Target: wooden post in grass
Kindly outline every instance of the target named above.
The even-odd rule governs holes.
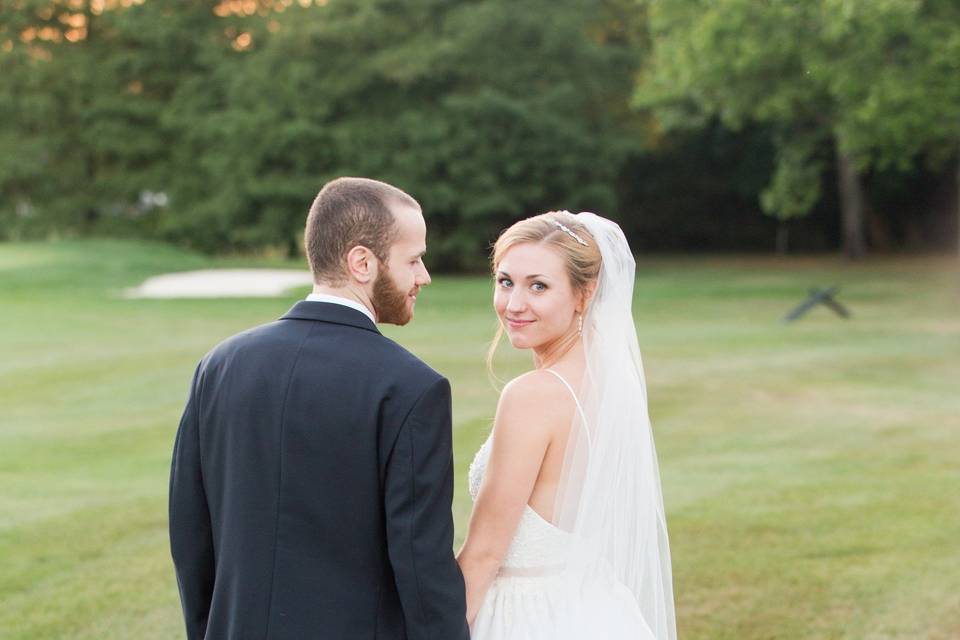
[[[838,315],[846,319],[850,318],[850,312],[842,305],[833,298],[839,290],[839,286],[833,286],[827,289],[811,289],[808,298],[788,313],[783,320],[784,323],[790,323],[800,318],[816,305],[821,304],[828,307]]]

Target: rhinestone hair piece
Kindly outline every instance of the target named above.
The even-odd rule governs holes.
[[[577,241],[579,243],[584,246],[589,246],[587,242],[580,236],[558,220],[553,219],[553,221],[557,226],[561,230]]]

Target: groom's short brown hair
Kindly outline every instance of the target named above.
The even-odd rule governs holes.
[[[385,263],[397,231],[395,218],[391,206],[404,205],[421,209],[417,201],[401,190],[386,183],[366,178],[342,177],[327,183],[314,200],[307,218],[304,243],[306,253],[315,281],[341,287],[346,282],[347,274],[344,259],[349,250],[358,245],[368,248],[381,262]]]

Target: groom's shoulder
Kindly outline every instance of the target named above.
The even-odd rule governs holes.
[[[373,336],[375,345],[382,353],[385,360],[384,364],[388,366],[396,375],[405,378],[409,377],[414,382],[431,384],[443,378],[443,376],[414,354],[398,343],[382,334]]]
[[[280,342],[287,338],[296,338],[289,331],[285,331],[280,321],[273,321],[254,326],[224,338],[208,352],[207,358],[225,355],[233,350],[265,344]]]
[[[273,358],[281,351],[285,350],[293,353],[298,349],[303,337],[302,326],[298,332],[293,325],[285,325],[280,321],[273,321],[248,328],[223,339],[214,346],[201,358],[200,369],[204,370],[213,367],[227,366],[252,359],[256,361]]]
[[[202,360],[202,364],[209,365],[229,360],[238,361],[237,356],[259,355],[263,357],[274,358],[282,351],[289,351],[291,355],[313,339],[322,340],[338,340],[342,345],[342,350],[351,360],[364,362],[371,371],[379,371],[380,375],[391,376],[415,386],[430,385],[442,379],[442,375],[400,344],[378,332],[351,327],[337,326],[342,332],[335,336],[311,332],[312,323],[292,323],[282,320],[278,320],[253,327],[226,338],[211,349]]]

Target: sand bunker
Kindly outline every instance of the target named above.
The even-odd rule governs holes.
[[[312,277],[309,272],[296,270],[272,269],[224,269],[220,270],[203,270],[165,274],[149,278],[139,286],[125,291],[124,296],[128,298],[211,298],[234,297],[269,297],[280,296],[292,288],[312,286]]]

